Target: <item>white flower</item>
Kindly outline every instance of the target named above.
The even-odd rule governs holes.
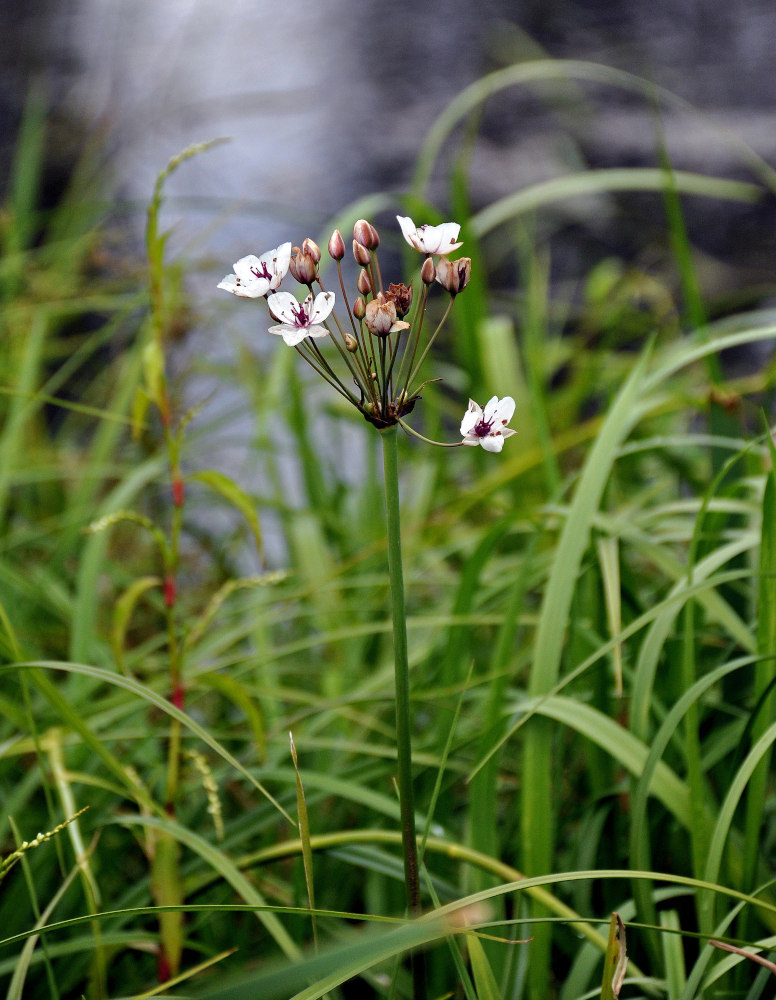
[[[329,316],[334,306],[335,294],[326,290],[313,298],[312,291],[301,304],[289,292],[277,292],[268,297],[267,302],[272,315],[282,321],[280,324],[269,328],[270,333],[281,335],[287,345],[294,346],[306,337],[321,337],[328,333],[327,329],[320,324]]]
[[[514,415],[515,403],[513,398],[508,396],[501,399],[494,395],[483,409],[474,401],[470,399],[467,410],[461,422],[460,431],[464,439],[462,444],[474,446],[480,445],[486,450],[492,452],[501,452],[505,438],[517,433],[506,426]]]
[[[460,225],[451,222],[436,226],[423,225],[417,229],[411,218],[397,216],[404,238],[411,246],[422,253],[447,255],[462,246],[462,242],[457,242]]]
[[[226,276],[217,287],[242,297],[259,298],[278,287],[289,268],[291,249],[291,243],[289,242],[258,257],[252,254],[242,258],[233,265],[235,273]]]

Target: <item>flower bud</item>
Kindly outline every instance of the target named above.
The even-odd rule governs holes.
[[[370,262],[370,254],[366,247],[358,241],[354,239],[353,244],[353,252],[356,263],[362,267],[366,267]]]
[[[362,269],[359,273],[357,280],[357,287],[359,292],[364,295],[369,295],[372,291],[371,280],[368,271]]]
[[[471,258],[464,257],[451,261],[446,257],[440,257],[436,266],[436,279],[453,297],[465,288],[471,278]]]
[[[436,275],[436,269],[432,258],[428,256],[425,260],[421,270],[421,279],[425,285],[430,285],[434,282]]]
[[[354,226],[353,234],[356,241],[368,249],[375,249],[380,242],[374,243],[372,233],[376,235],[376,231],[370,225],[368,221],[364,219],[359,219]]]
[[[410,309],[413,297],[413,293],[412,282],[409,287],[402,283],[397,284],[391,283],[389,286],[389,290],[386,294],[386,298],[391,299],[395,304],[397,316],[402,319],[406,316]]]
[[[317,261],[313,252],[307,249],[309,243],[313,246],[320,260],[320,252],[315,244],[311,241],[306,239],[303,243],[303,248],[293,247],[293,255],[289,264],[289,269],[292,275],[299,283],[310,286],[317,279]]]
[[[353,313],[356,318],[360,320],[364,318],[366,310],[366,305],[365,300],[361,297],[357,297],[353,305]]]
[[[339,261],[343,259],[346,251],[344,241],[338,229],[335,229],[329,240],[328,247],[328,251],[332,259]]]
[[[348,352],[353,353],[357,352],[359,347],[357,339],[353,335],[349,333],[345,333],[344,338],[345,347]]]

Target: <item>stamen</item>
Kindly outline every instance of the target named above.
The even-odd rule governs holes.
[[[486,437],[490,434],[493,422],[493,420],[487,421],[483,419],[476,424],[473,430],[474,434],[478,437]]]
[[[304,303],[295,308],[291,308],[295,318],[295,324],[298,328],[307,327],[310,325],[310,319],[304,307]]]
[[[261,272],[254,266],[251,267],[251,272],[258,278],[263,278],[267,280],[271,280],[272,276],[269,271],[266,262],[262,260],[261,265],[262,270]]]

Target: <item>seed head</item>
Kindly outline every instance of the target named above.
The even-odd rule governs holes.
[[[385,297],[394,302],[397,316],[402,319],[406,316],[410,309],[413,297],[413,292],[412,283],[408,286],[402,283],[397,284],[391,283]]]

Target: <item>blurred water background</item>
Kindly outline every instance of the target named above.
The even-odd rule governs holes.
[[[55,199],[82,150],[95,141],[104,163],[104,190],[94,194],[112,198],[127,241],[141,258],[145,208],[157,175],[170,158],[191,143],[227,136],[230,141],[189,162],[168,181],[166,221],[175,224],[172,244],[198,263],[186,273],[199,310],[180,349],[181,364],[230,349],[212,332],[222,316],[246,340],[256,337],[256,313],[215,290],[215,283],[240,255],[323,233],[325,224],[345,205],[374,191],[406,191],[420,147],[438,116],[460,90],[490,71],[543,56],[591,60],[637,73],[678,95],[705,114],[663,108],[662,126],[674,167],[733,177],[748,176],[733,146],[722,139],[728,127],[770,162],[776,162],[776,77],[772,67],[776,36],[776,7],[771,0],[656,0],[648,4],[635,0],[478,0],[308,3],[294,0],[278,5],[256,0],[42,0],[34,5],[2,0],[4,30],[0,35],[0,164],[7,175],[22,109],[32,89],[48,102],[51,120],[46,163],[47,198]],[[648,100],[615,88],[582,86],[571,78],[552,87],[510,88],[490,101],[477,122],[478,136],[469,167],[472,204],[477,207],[540,180],[592,167],[656,164],[656,118]],[[584,275],[598,258],[644,253],[653,226],[665,238],[665,220],[654,195],[570,201],[554,208],[546,230],[553,238],[553,280]],[[689,198],[685,203],[690,236],[717,291],[771,281],[776,254],[773,208]],[[439,161],[428,194],[443,209],[451,152]],[[242,446],[232,424],[217,459],[234,472]],[[235,405],[221,393],[210,414]]]
[[[4,0],[4,30],[0,38],[0,112],[6,165],[23,103],[33,82],[41,84],[60,125],[50,156],[52,172],[65,167],[87,136],[99,130],[107,153],[106,164],[117,196],[141,208],[150,196],[155,176],[171,156],[190,143],[227,135],[232,142],[193,162],[170,182],[171,195],[199,200],[200,211],[234,213],[217,238],[220,246],[268,245],[294,227],[313,233],[348,200],[371,191],[405,186],[422,141],[439,113],[462,88],[489,70],[544,55],[597,61],[647,76],[729,126],[767,158],[776,154],[774,48],[776,41],[776,6],[769,0],[660,0],[647,4],[632,0],[501,0],[381,3],[334,0],[321,4],[292,0],[280,6],[257,0],[69,0],[21,4]],[[483,117],[472,177],[474,203],[586,162],[626,165],[655,159],[655,128],[645,101],[612,90],[587,114],[558,119],[557,89],[553,110],[536,92],[517,87],[492,102]],[[722,171],[730,151],[687,116],[667,116],[665,126],[677,167]]]

